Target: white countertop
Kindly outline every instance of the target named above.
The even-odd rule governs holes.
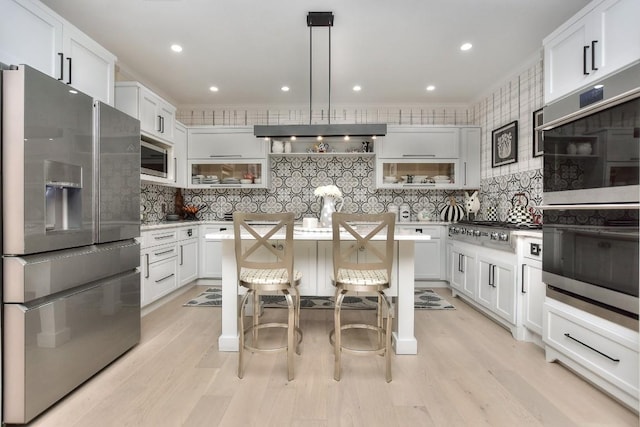
[[[190,226],[205,225],[220,225],[229,224],[231,227],[234,222],[230,221],[219,220],[213,221],[193,221],[184,220],[180,221],[165,221],[157,223],[141,224],[141,231],[154,230],[159,229]],[[401,227],[424,226],[435,226],[448,225],[450,222],[434,221],[411,221],[409,222],[397,222],[395,226]]]
[[[308,231],[302,228],[294,227],[294,240],[321,241],[329,241],[333,240],[333,235],[331,231]],[[427,234],[417,233],[410,230],[397,230],[394,234],[394,240],[401,241],[423,241],[430,240],[431,236]],[[232,229],[214,233],[209,233],[205,235],[205,239],[210,240],[227,240],[234,239],[234,234]],[[372,238],[372,240],[386,240],[386,233],[380,233]],[[353,236],[345,232],[340,235],[346,240],[356,240]],[[274,239],[284,239],[284,233],[278,233],[273,236]],[[248,234],[246,234],[247,239],[253,238]]]

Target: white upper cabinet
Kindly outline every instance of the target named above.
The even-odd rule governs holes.
[[[387,133],[382,144],[377,144],[376,153],[382,158],[431,158],[435,159],[442,158],[458,158],[460,154],[459,147],[459,128],[455,127],[411,126],[403,127],[389,126]]]
[[[267,155],[267,143],[261,138],[256,138],[253,133],[253,127],[249,126],[237,127],[230,127],[198,126],[196,127],[190,127],[188,131],[188,157],[191,159],[229,160],[238,159],[266,159]]]
[[[376,160],[376,187],[381,188],[405,189],[426,188],[462,188],[477,189],[480,185],[480,128],[463,126],[389,126],[386,137],[377,139],[375,144]]]
[[[181,123],[176,121],[175,125],[174,144],[174,148],[173,152],[174,156],[174,179],[176,187],[186,188],[188,183],[187,162],[187,128]]]
[[[637,23],[637,18],[640,14],[640,0],[594,0],[588,5],[544,40],[544,65],[545,69],[544,96],[546,104],[622,68],[627,65],[640,59],[640,27]]]
[[[155,140],[171,144],[174,142],[175,120],[175,116],[176,108],[159,96],[144,86],[137,82],[117,82],[115,90],[116,95],[115,106],[122,111],[140,120],[141,126],[141,133]]]
[[[480,189],[480,179],[481,157],[480,159],[481,129],[478,127],[461,128],[461,188]]]
[[[65,57],[63,57],[65,81],[72,86],[100,101],[114,106],[114,78],[116,57],[76,28],[65,24],[63,35],[64,39],[63,49]]]
[[[9,64],[26,64],[66,83],[96,99],[109,104],[114,105],[114,73],[116,57],[68,22],[39,2],[28,0],[0,0],[0,61]]]
[[[0,58],[0,62],[8,64],[27,64],[36,69],[51,76],[60,77],[60,62],[58,52],[62,52],[62,32],[63,22],[54,14],[38,4],[23,0],[0,0]]]

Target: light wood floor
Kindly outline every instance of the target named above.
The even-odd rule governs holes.
[[[304,333],[302,355],[296,357],[296,379],[289,383],[286,379],[286,361],[284,353],[270,355],[260,354],[248,356],[244,380],[236,378],[237,354],[217,352],[217,341],[220,331],[220,308],[182,307],[183,303],[204,288],[194,287],[144,317],[140,344],[34,421],[33,426],[409,426],[638,426],[638,417],[557,363],[545,363],[543,350],[532,344],[515,341],[509,333],[443,289],[435,289],[456,306],[456,310],[445,311],[417,310],[415,315],[418,355],[393,356],[393,382],[385,383],[383,357],[344,356],[342,382],[333,381],[333,353],[327,337],[332,319],[332,310],[302,310],[301,323]],[[361,311],[350,311],[349,316],[363,316]]]

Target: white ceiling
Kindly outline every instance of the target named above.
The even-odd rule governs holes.
[[[434,104],[465,104],[473,101],[502,79],[507,77],[540,51],[543,38],[585,5],[588,0],[300,0],[81,0],[41,0],[47,5],[115,54],[122,69],[128,71],[177,105],[242,105],[309,105],[309,29],[305,23],[308,11],[332,11],[335,16],[332,37],[331,97],[333,105]],[[314,40],[328,39],[328,31],[314,28]],[[472,51],[462,53],[458,47],[466,40],[474,44]],[[179,55],[168,49],[172,43],[179,43],[185,48]],[[424,90],[430,83],[437,87],[432,93]],[[287,94],[279,90],[284,84],[292,88]],[[357,83],[363,90],[356,94],[351,88]],[[220,87],[214,94],[207,89],[212,85]]]

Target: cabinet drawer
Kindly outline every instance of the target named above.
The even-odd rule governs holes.
[[[178,233],[176,229],[166,229],[162,230],[148,231],[142,233],[143,241],[143,249],[169,243],[175,243],[177,240]]]
[[[194,226],[192,227],[188,227],[180,228],[178,231],[178,240],[184,240],[193,238],[197,238],[199,234],[198,230],[198,226]]]
[[[636,396],[638,395],[638,383],[639,365],[637,332],[635,336],[635,340],[616,334],[616,325],[610,328],[606,325],[603,327],[587,319],[594,316],[585,314],[584,318],[578,317],[553,307],[546,303],[545,308],[546,321],[545,332],[545,342],[586,368],[630,394]],[[604,322],[608,325],[608,321],[602,320],[598,323]]]
[[[145,299],[150,302],[176,288],[177,284],[177,258],[165,260],[150,265],[149,269],[149,277],[146,282],[145,287]]]
[[[149,258],[148,263],[150,264],[173,257],[176,257],[178,253],[176,244],[168,244],[151,248],[145,251]]]

